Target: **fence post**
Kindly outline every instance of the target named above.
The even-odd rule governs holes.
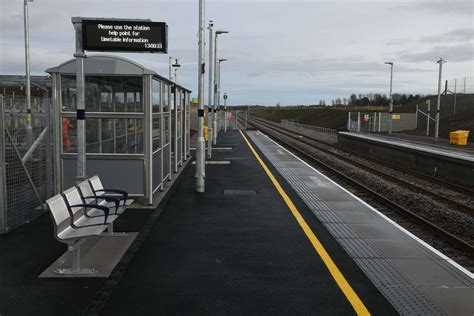
[[[429,136],[429,132],[430,118],[430,114],[431,102],[428,98],[428,100],[426,100],[427,106],[427,121],[426,136]]]
[[[382,112],[379,112],[379,132],[383,131],[382,130]]]
[[[415,118],[415,129],[417,129],[418,115],[419,107],[417,103],[416,107]]]
[[[348,131],[351,131],[351,113],[349,110],[348,115],[347,127]]]
[[[456,101],[457,93],[457,78],[455,79],[454,90],[454,97],[453,112],[453,116],[455,116],[456,112],[456,103],[457,99]]]
[[[0,94],[0,235],[7,233],[7,203],[6,180],[6,173],[5,150],[5,137],[4,114],[4,96]]]
[[[377,117],[376,112],[371,113],[373,114],[373,117],[372,122],[373,126],[372,129],[374,133],[376,131],[376,127]]]

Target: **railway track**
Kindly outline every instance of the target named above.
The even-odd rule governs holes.
[[[453,247],[471,254],[474,252],[474,246],[463,238],[445,229],[433,221],[424,217],[392,200],[383,194],[350,176],[341,170],[339,170],[318,158],[302,148],[303,146],[316,148],[326,154],[351,164],[348,158],[332,151],[307,141],[308,137],[304,135],[296,136],[296,133],[285,130],[253,118],[249,118],[248,123],[267,134],[307,161],[319,166],[334,176],[348,184],[362,195],[369,196],[389,209],[389,210],[408,218],[427,229],[431,231],[433,235],[441,237],[449,243]],[[419,187],[415,188],[412,184],[406,184],[406,180],[394,179],[393,182],[404,187],[432,196],[434,192],[429,192],[423,193],[428,190]],[[379,171],[358,162],[353,165],[368,172],[371,172],[392,182],[393,175],[388,178]],[[473,214],[473,209],[461,203],[463,211]],[[459,203],[455,201],[448,201],[447,204],[458,206]],[[282,135],[292,140],[292,142],[282,137]],[[439,199],[445,200],[446,196]]]
[[[443,203],[453,206],[474,216],[474,208],[468,204],[462,203],[440,192],[445,192],[449,190],[463,194],[458,200],[470,201],[470,196],[474,196],[474,190],[458,185],[450,183],[444,180],[429,176],[400,167],[380,159],[376,159],[349,150],[343,149],[336,145],[326,142],[282,128],[254,118],[250,121],[256,121],[260,124],[274,130],[306,145],[314,147],[323,152],[332,155],[341,160],[380,176],[390,181],[415,191],[432,197]],[[436,191],[417,185],[405,180],[398,176],[394,176],[369,165],[354,160],[353,156],[358,156],[362,158],[386,167],[403,172],[411,176],[415,176],[423,179],[426,181],[431,182],[441,187]],[[352,156],[347,156],[338,153],[332,150],[342,151]]]

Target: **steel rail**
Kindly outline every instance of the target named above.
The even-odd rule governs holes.
[[[282,132],[281,128],[277,127],[269,126],[269,124],[264,123],[260,122],[260,124],[265,125],[269,128],[273,129],[287,136],[305,144],[313,147],[323,152],[334,156],[350,164],[354,165],[358,167],[366,170],[374,174],[384,177],[390,181],[423,194],[429,195],[438,199],[442,201],[447,204],[449,204],[465,211],[470,214],[474,214],[474,208],[449,198],[436,192],[432,191],[398,178],[376,169],[359,162],[354,161],[347,157],[324,148],[316,145],[305,140],[304,138],[309,138],[304,135],[299,134],[295,132],[290,132],[294,134],[299,136],[294,136],[287,132]]]
[[[474,195],[474,189],[468,188],[448,181],[437,177],[432,176],[410,169],[402,167],[388,161],[357,152],[313,137],[300,134],[302,136],[306,138],[323,144],[359,157],[379,163],[389,167],[396,170],[401,171],[407,174],[414,175],[420,178],[442,185],[447,186],[450,190],[457,191],[464,194]],[[251,118],[263,123],[261,124],[268,124],[284,130],[290,132],[298,134],[297,132],[291,130],[281,126],[277,125],[278,123],[273,122],[255,117]]]

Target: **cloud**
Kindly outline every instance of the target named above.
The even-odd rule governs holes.
[[[420,51],[412,51],[404,52],[400,53],[400,59],[409,62],[433,62],[441,58],[447,59],[450,62],[470,62],[472,67],[474,52],[474,43],[463,43],[465,44],[453,45],[438,45],[434,46],[427,50],[419,52]]]
[[[392,8],[398,11],[411,11],[423,13],[429,12],[439,14],[447,15],[451,14],[468,15],[472,16],[473,12],[474,5],[472,1],[468,0],[440,0],[436,1],[417,1],[410,3],[405,3]]]
[[[472,41],[474,40],[474,28],[463,28],[459,29],[456,29],[440,35],[423,36],[417,41],[424,43],[462,43]]]
[[[395,62],[394,85],[398,92],[427,93],[436,88],[436,61],[440,56],[449,60],[444,71],[448,79],[468,75],[472,67],[472,48],[468,44],[473,42],[472,27],[473,16],[471,3],[467,1],[434,1],[398,0],[396,11],[392,0],[208,0],[206,4],[206,19],[214,19],[215,27],[231,31],[219,40],[219,56],[230,60],[222,65],[222,85],[234,104],[315,103],[318,99],[344,97],[349,93],[382,92],[387,89],[389,69],[383,62],[389,60]],[[133,60],[163,75],[168,75],[168,56],[180,58],[179,82],[196,93],[198,68],[197,47],[198,6],[196,0],[140,0],[140,6],[134,0],[38,0],[30,4],[30,29],[32,74],[44,75],[44,69],[57,65],[71,58],[74,52],[74,33],[70,16],[86,16],[128,18],[149,18],[155,21],[166,21],[169,26],[169,55],[141,54],[116,54]],[[23,13],[21,0],[0,0],[0,74],[24,74]],[[387,43],[396,43],[395,48]]]

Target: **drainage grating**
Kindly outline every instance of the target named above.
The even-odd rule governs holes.
[[[257,194],[255,190],[224,190],[224,195],[255,195]]]
[[[207,165],[229,165],[230,163],[230,161],[226,160],[222,161],[212,160],[206,160],[205,163]],[[196,161],[193,161],[192,164],[195,165],[196,163]]]

